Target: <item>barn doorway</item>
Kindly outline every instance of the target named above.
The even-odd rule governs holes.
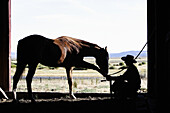
[[[123,3],[123,1],[114,3],[116,7],[120,10],[120,13],[116,13],[108,14],[113,10],[109,3],[104,2],[106,6],[109,5],[110,7],[106,8],[104,13],[100,8],[103,4],[99,2],[97,6],[93,10],[94,3],[75,2],[65,1],[68,8],[62,7],[61,2],[53,2],[42,1],[40,4],[40,1],[29,1],[21,3],[23,1],[12,1],[12,55],[15,55],[12,59],[11,70],[11,75],[13,76],[15,71],[16,63],[16,49],[18,40],[32,34],[38,34],[46,36],[50,38],[56,38],[62,35],[67,35],[79,38],[99,44],[102,46],[108,45],[111,57],[110,62],[110,73],[117,71],[121,63],[120,57],[130,54],[136,55],[145,43],[147,39],[146,14],[146,1],[142,2],[142,4],[137,2],[132,2],[131,0],[128,2]],[[41,84],[40,86],[35,86],[35,91],[42,89],[39,91],[51,91],[68,92],[67,83],[65,70],[62,68],[47,67],[39,64],[35,78],[33,84]],[[92,70],[80,69],[75,69],[73,72],[73,77],[81,76],[79,77],[85,76],[86,78],[93,77],[93,79],[83,81],[75,78],[74,83],[75,90],[81,83],[84,87],[84,83],[95,88],[87,89],[87,85],[82,89],[74,91],[87,92],[96,92],[100,93],[109,92],[109,88],[108,83],[99,84],[102,77],[96,72]],[[146,48],[143,53],[144,56],[140,56],[136,65],[138,67],[139,67],[142,80],[142,90],[147,92],[147,53]],[[20,83],[20,87],[21,91],[26,91],[26,85],[25,80],[24,76]],[[129,44],[125,45],[126,40],[135,40],[136,36],[141,38]],[[139,24],[142,26],[142,30],[134,24],[133,25],[130,23],[140,23],[144,21],[144,24]],[[122,54],[124,51],[126,52],[118,57],[114,57],[113,52]],[[122,19],[126,17],[124,15],[128,17],[128,15],[135,15],[133,20],[132,18]],[[124,26],[122,33],[117,33],[116,29],[120,29]],[[120,37],[125,37],[124,33],[130,37],[122,39],[125,41],[119,40]],[[98,36],[106,37],[106,42],[101,38],[95,39],[94,37],[100,37]],[[62,79],[57,83],[53,78],[57,77]],[[94,59],[85,59],[89,62],[94,63]],[[113,42],[120,43],[116,46],[112,46]],[[60,9],[55,9],[55,6],[60,4]],[[134,34],[139,31],[145,32],[141,34]],[[59,83],[63,83],[63,86],[53,84]],[[100,87],[101,91],[96,90],[95,87]],[[62,14],[58,13],[62,10],[66,10]],[[110,39],[111,36],[115,37],[112,42]],[[48,8],[43,9],[47,5],[51,7],[47,10]],[[128,49],[124,49],[117,50],[117,48],[122,48],[121,47]],[[129,48],[131,45],[138,48]],[[72,15],[68,15],[70,9]],[[25,76],[27,73],[27,68],[24,74]],[[60,26],[60,28],[55,28],[55,26]],[[97,20],[95,17],[102,18]],[[103,16],[97,14],[99,13],[103,14]],[[75,28],[72,28],[74,22]],[[132,13],[125,12],[127,10]],[[114,17],[116,17],[115,21],[113,21]],[[60,88],[60,87],[64,87],[64,90]],[[81,31],[77,32],[79,28]],[[87,39],[85,37],[92,37]],[[83,27],[79,26],[80,23]],[[115,30],[114,34],[111,33]],[[135,37],[135,38],[131,38],[130,36]],[[79,13],[76,9],[79,9]],[[71,18],[68,20],[65,18]],[[137,19],[139,21],[133,21]],[[114,22],[114,25],[110,24]],[[132,25],[132,28],[128,27]],[[119,22],[120,18],[122,21]],[[131,3],[133,5],[128,5]],[[143,16],[141,20],[141,15]],[[96,31],[92,29],[97,29]],[[99,31],[101,33],[99,36]],[[43,83],[48,83],[44,85]],[[44,90],[43,88],[47,88]],[[92,28],[89,30],[87,29]],[[51,85],[48,84],[52,83]],[[134,11],[137,10],[137,12]]]

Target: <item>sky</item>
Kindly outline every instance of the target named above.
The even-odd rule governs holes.
[[[85,40],[97,44],[101,47],[107,46],[109,53],[116,53],[126,51],[137,50],[141,50],[147,39],[147,0],[12,0],[11,3],[11,51],[16,53],[17,44],[19,40],[29,35],[37,34],[53,39],[62,36],[68,36],[76,38]]]

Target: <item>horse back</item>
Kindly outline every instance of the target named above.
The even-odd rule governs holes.
[[[18,44],[17,53],[17,60],[20,61],[28,63],[41,63],[45,65],[52,66],[57,65],[57,63],[61,56],[61,51],[59,47],[55,44],[54,44],[52,39],[49,39],[44,37],[40,35],[31,35],[19,40]]]

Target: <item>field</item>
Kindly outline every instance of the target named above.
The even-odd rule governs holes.
[[[60,68],[46,67],[42,65],[38,65],[32,84],[32,88],[34,92],[53,92],[68,93],[68,86],[65,69],[64,68]],[[73,91],[76,93],[109,93],[109,82],[101,82],[101,80],[105,79],[104,77],[97,72],[93,70],[89,69],[81,69],[77,68],[73,70]],[[147,85],[147,74],[146,76],[147,68],[147,59],[145,58],[141,58],[137,60],[139,62],[135,64],[137,67],[140,73],[142,82],[141,87],[142,89],[146,91]],[[121,60],[120,58],[111,58],[109,61],[109,72],[110,74],[118,71],[120,67],[125,65]],[[23,76],[19,83],[18,82],[18,87],[17,91],[21,92],[25,92],[27,91],[26,87],[26,83],[25,76],[27,73],[28,69],[26,68],[23,74]],[[11,74],[12,78],[13,76],[14,74],[16,69],[14,63],[16,63],[16,61],[13,61],[12,63]],[[95,64],[95,59],[91,58],[85,58],[85,60],[91,63]],[[126,71],[122,71],[124,72],[119,73],[116,75],[114,76],[118,76],[122,74]],[[10,81],[12,82],[13,84],[13,79]]]

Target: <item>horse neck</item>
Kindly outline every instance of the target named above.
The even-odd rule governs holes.
[[[100,48],[88,47],[90,48],[85,48],[85,51],[84,49],[83,54],[84,56],[95,57],[95,58],[100,55]]]

